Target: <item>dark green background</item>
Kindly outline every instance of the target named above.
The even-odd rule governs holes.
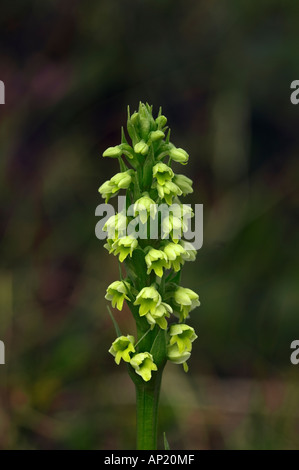
[[[117,260],[108,254],[94,233],[96,223],[95,208],[101,201],[97,189],[118,170],[115,160],[101,158],[102,151],[120,141],[120,126],[126,123],[126,106],[136,109],[140,100],[152,103],[156,112],[161,105],[172,130],[172,142],[190,153],[190,164],[176,169],[194,179],[194,194],[185,201],[204,204],[204,243],[195,263],[185,265],[182,284],[198,292],[202,304],[189,319],[199,337],[194,346],[188,375],[179,367],[168,363],[163,380],[160,416],[160,447],[165,430],[172,449],[276,449],[299,448],[299,367],[290,363],[290,343],[299,337],[298,307],[299,299],[298,239],[299,108],[290,103],[290,83],[298,78],[299,2],[289,1],[257,1],[91,0],[85,3],[76,0],[5,1],[1,7],[0,78],[6,85],[6,104],[0,106],[1,204],[0,337],[6,344],[6,366],[0,366],[0,447],[4,449],[133,449],[135,444],[134,389],[123,365],[116,366],[107,351],[115,337],[104,297],[107,285],[118,278]],[[127,309],[115,315],[124,333],[134,333],[134,326]]]

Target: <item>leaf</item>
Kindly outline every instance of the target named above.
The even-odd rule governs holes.
[[[140,343],[148,334],[148,333],[152,331],[150,327],[137,342],[135,345],[135,348],[137,348],[137,347]]]
[[[122,272],[121,264],[118,258],[119,273],[119,274],[121,281],[123,281],[123,277]]]
[[[145,261],[145,256],[144,251],[138,248],[133,251],[132,257],[125,260],[125,265],[128,276],[137,287],[138,290],[141,290],[142,286],[146,286],[147,274],[147,267]]]
[[[108,305],[107,308],[107,309],[110,317],[114,325],[115,330],[118,337],[121,336],[122,336],[122,334],[117,322],[116,321]]]
[[[128,169],[128,168],[121,157],[118,157],[118,159],[120,167],[120,171],[123,172],[127,171]]]
[[[181,270],[178,271],[178,272],[173,275],[173,273],[171,272],[166,279],[165,282],[166,283],[172,282],[176,284],[179,284],[181,279]]]
[[[123,125],[121,128],[121,143],[124,144],[128,144],[124,130]]]
[[[167,439],[166,434],[167,433],[163,432],[164,448],[166,450],[170,450],[170,447]]]
[[[166,331],[159,328],[158,332],[153,342],[150,352],[152,355],[154,359],[155,364],[159,367],[163,365],[164,367],[167,358],[166,345],[167,344]]]
[[[147,190],[149,190],[151,186],[152,182],[153,175],[152,174],[152,169],[155,162],[154,155],[153,147],[151,144],[149,152],[146,158],[143,168],[143,187]]]

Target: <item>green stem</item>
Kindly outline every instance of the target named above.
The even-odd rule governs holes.
[[[137,450],[157,450],[157,435],[158,413],[159,400],[161,384],[162,372],[158,371],[157,375],[153,376],[150,383],[139,384],[135,384],[136,392],[137,416],[136,414],[137,422]]]

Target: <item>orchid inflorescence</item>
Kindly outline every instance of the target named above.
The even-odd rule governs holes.
[[[177,364],[183,364],[185,371],[188,371],[187,362],[191,355],[192,343],[197,337],[193,328],[186,324],[190,312],[200,304],[198,296],[193,290],[179,285],[181,269],[185,262],[195,260],[196,252],[191,243],[182,239],[187,221],[193,217],[193,211],[189,205],[182,204],[179,198],[193,192],[191,179],[182,174],[175,174],[171,166],[173,161],[186,165],[189,157],[186,151],[173,145],[170,141],[170,131],[166,125],[167,121],[161,110],[155,120],[152,114],[152,107],[147,104],[140,103],[138,111],[131,115],[128,109],[127,131],[131,141],[130,145],[122,128],[121,144],[104,150],[103,157],[118,158],[121,171],[100,186],[99,190],[106,203],[122,190],[126,190],[125,209],[107,219],[103,229],[107,234],[107,242],[105,246],[109,252],[118,257],[120,268],[120,280],[114,281],[108,286],[105,298],[111,302],[112,306],[121,311],[125,300],[136,321],[137,339],[131,334],[125,335],[119,334],[109,350],[118,365],[121,360],[128,364],[130,375],[135,382],[141,379],[145,382],[149,382],[158,370],[162,370],[167,360]],[[174,204],[181,210],[180,214],[171,213],[168,218],[159,217],[159,207],[162,203],[169,207]],[[155,221],[161,230],[162,236],[153,237],[148,229],[148,221]],[[135,236],[137,225],[138,231],[140,237]],[[126,276],[124,276],[122,266],[125,266]],[[138,224],[132,222],[137,217]],[[128,212],[129,205],[133,211]]]

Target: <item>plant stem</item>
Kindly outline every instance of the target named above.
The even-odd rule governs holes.
[[[162,372],[158,371],[152,378],[149,383],[139,384],[135,384],[136,392],[136,408],[137,412],[136,416],[137,422],[137,450],[157,450],[157,435],[158,413],[159,400],[161,384]]]

